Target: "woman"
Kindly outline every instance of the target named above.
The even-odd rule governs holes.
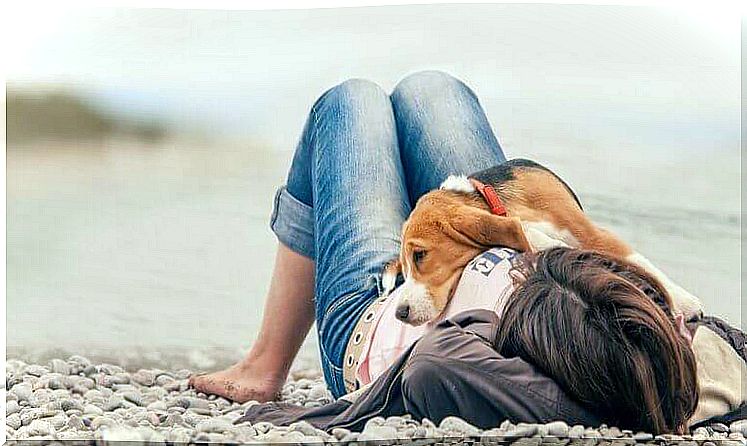
[[[387,344],[390,320],[370,327],[376,315],[381,287],[380,274],[384,264],[399,253],[400,228],[417,199],[452,173],[473,173],[506,160],[474,93],[461,82],[441,72],[421,72],[404,79],[389,96],[376,85],[362,80],[349,80],[327,91],[313,106],[294,157],[286,185],[277,193],[271,226],[280,242],[260,335],[245,359],[227,370],[191,378],[190,383],[195,389],[238,401],[275,399],[293,360],[313,321],[317,322],[322,368],[330,390],[338,398],[362,385],[357,402],[341,399],[332,405],[311,412],[269,404],[258,407],[246,416],[284,422],[305,418],[322,427],[358,426],[371,416],[406,412],[436,420],[455,413],[478,425],[494,425],[506,417],[521,421],[547,421],[559,419],[577,423],[619,422],[622,426],[661,432],[682,430],[697,404],[693,353],[673,325],[671,312],[651,303],[646,294],[653,291],[664,304],[668,298],[653,278],[630,265],[584,252],[566,249],[552,250],[532,258],[507,250],[492,250],[495,277],[465,293],[460,281],[448,318],[426,332],[406,332],[406,339]],[[549,323],[538,316],[557,313],[532,313],[526,321],[515,315],[538,308],[550,290],[559,290],[571,306],[551,307],[563,315],[554,331],[542,332]],[[497,295],[526,300],[523,305],[508,303],[502,317],[518,322],[512,327],[499,323]],[[566,336],[551,342],[543,337],[579,329],[601,336],[590,346],[584,344],[590,339]],[[578,266],[592,266],[616,287],[608,289]],[[598,381],[600,394],[594,395],[579,386],[583,379]],[[557,355],[541,360],[556,348],[565,353],[575,353],[574,362]],[[517,265],[534,272],[519,280],[511,275]],[[631,307],[638,316],[621,318],[619,310]],[[484,264],[485,254],[472,261],[478,273]],[[614,342],[621,350],[605,351],[607,341]],[[576,282],[562,284],[561,271]],[[489,292],[487,282],[500,289],[500,293]],[[362,353],[353,344],[367,346]]]

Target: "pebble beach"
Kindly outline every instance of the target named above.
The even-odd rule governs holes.
[[[253,402],[238,404],[219,397],[205,395],[187,387],[187,379],[193,373],[187,369],[171,371],[156,369],[128,370],[113,364],[95,364],[81,356],[72,356],[66,360],[54,359],[45,364],[28,364],[20,360],[6,360],[6,438],[11,443],[53,444],[62,441],[78,444],[103,444],[122,441],[155,444],[221,443],[398,444],[510,444],[518,446],[541,445],[618,446],[644,444],[676,444],[680,446],[747,446],[747,420],[727,425],[719,424],[697,429],[689,435],[660,435],[622,430],[612,426],[570,426],[563,422],[543,424],[515,424],[505,421],[491,429],[482,430],[457,417],[448,417],[437,425],[428,420],[416,421],[406,415],[370,419],[361,433],[338,428],[326,433],[304,422],[281,427],[266,423],[235,422]],[[333,399],[317,370],[295,370],[283,388],[280,400],[308,407],[321,406]]]

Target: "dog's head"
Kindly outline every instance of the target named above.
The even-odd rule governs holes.
[[[401,288],[396,313],[399,320],[414,325],[419,325],[434,319],[442,313],[451,297],[466,264],[480,253],[493,246],[504,246],[523,251],[529,247],[518,219],[494,215],[490,213],[482,198],[465,177],[451,177],[439,188],[421,197],[403,227],[401,252],[399,260],[405,281]]]

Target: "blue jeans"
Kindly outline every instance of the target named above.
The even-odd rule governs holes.
[[[438,186],[449,174],[469,174],[506,161],[504,155],[475,94],[462,82],[442,72],[428,71],[414,74],[401,81],[389,96],[373,82],[356,79],[349,80],[325,92],[312,107],[295,153],[285,186],[280,188],[276,196],[271,226],[279,241],[293,250],[316,261],[315,306],[322,367],[326,381],[336,398],[345,393],[342,375],[342,362],[348,339],[361,313],[380,294],[382,266],[399,254],[401,226],[419,197]]]

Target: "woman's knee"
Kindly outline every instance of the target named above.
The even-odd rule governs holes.
[[[472,90],[463,82],[459,79],[443,71],[430,70],[413,73],[409,75],[400,81],[392,92],[392,101],[397,105],[407,106],[418,103],[422,104],[427,103],[434,98],[442,98],[448,96],[452,97],[456,95],[465,94],[474,96]]]
[[[388,112],[390,109],[390,104],[387,93],[377,84],[371,81],[357,78],[353,78],[345,81],[327,90],[317,101],[314,106],[314,112],[318,114],[330,109],[338,111],[348,109],[354,109],[362,112],[373,111],[384,111]]]
[[[372,165],[383,160],[399,160],[399,150],[397,144],[394,115],[389,97],[383,89],[373,82],[361,79],[350,79],[330,89],[315,103],[310,116],[311,123],[309,144],[314,161],[312,169],[344,169],[358,165]]]

